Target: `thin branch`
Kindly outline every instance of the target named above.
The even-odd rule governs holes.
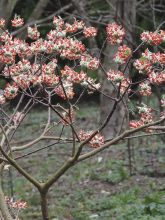
[[[15,160],[8,156],[2,148],[2,146],[0,146],[0,150],[3,156],[8,160],[9,164],[10,164],[14,167],[15,167],[16,170],[20,173],[35,186],[38,188],[39,191],[41,188],[41,184],[29,174],[19,165],[18,164]]]
[[[155,122],[150,123],[134,129],[128,130],[127,130],[117,137],[108,142],[101,147],[94,150],[90,152],[80,156],[78,160],[78,162],[86,159],[93,156],[98,153],[109,147],[114,144],[115,144],[126,137],[132,134],[142,130],[145,128],[159,124],[165,121],[165,117],[162,118],[162,119]]]

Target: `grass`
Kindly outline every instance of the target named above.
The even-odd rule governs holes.
[[[149,140],[142,139],[138,142],[132,141],[131,145],[134,150],[134,155],[132,158],[132,162],[134,173],[133,177],[129,175],[128,164],[128,157],[126,144],[121,143],[88,160],[83,162],[72,168],[63,176],[59,180],[51,189],[49,193],[49,205],[51,220],[142,220],[165,220],[165,198],[164,194],[165,184],[164,177],[159,177],[155,178],[146,175],[147,172],[156,170],[163,171],[164,169],[163,143],[155,137]],[[45,150],[19,160],[19,162],[26,170],[32,174],[41,182],[46,180],[61,164],[69,150],[69,145],[64,145],[56,146],[56,145]],[[35,188],[22,177],[12,168],[13,175],[9,177],[7,170],[5,174],[4,188],[7,195],[10,195],[11,185],[14,191],[15,198],[24,200],[28,202],[28,208],[21,213],[21,219],[26,220],[41,220],[39,201],[39,196]],[[36,110],[29,115],[24,124],[24,129],[19,129],[15,136],[15,142],[24,140],[30,137],[35,138],[41,132],[47,116],[45,111]],[[77,126],[89,130],[93,129],[95,125],[99,123],[99,111],[96,103],[90,103],[90,107],[86,104],[82,105],[77,116],[78,121]],[[34,150],[45,146],[45,142],[34,145]],[[29,149],[24,152],[30,152],[33,149]],[[67,135],[68,128],[64,131]],[[153,147],[149,146],[152,141]],[[58,119],[54,118],[52,120],[56,121]],[[139,174],[143,171],[143,176]],[[58,134],[58,130],[54,132]]]

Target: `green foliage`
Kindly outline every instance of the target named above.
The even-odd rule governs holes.
[[[109,183],[114,184],[118,183],[124,180],[128,177],[128,173],[126,169],[123,165],[123,161],[117,160],[111,160],[106,163],[108,164],[104,164],[101,166],[105,166],[108,170],[106,172],[102,172],[102,168],[100,173],[96,168],[91,169],[93,170],[92,171],[90,178],[93,180],[98,180],[105,181]]]

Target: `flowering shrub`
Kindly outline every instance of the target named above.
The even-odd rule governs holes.
[[[138,93],[142,96],[148,96],[152,95],[152,85],[159,85],[165,83],[165,55],[163,51],[152,52],[147,48],[138,59],[136,53],[140,47],[133,50],[124,43],[125,33],[124,27],[116,23],[108,24],[106,28],[107,42],[113,45],[119,45],[117,53],[114,56],[114,62],[118,64],[118,69],[114,69],[104,70],[99,59],[93,56],[83,42],[74,36],[74,33],[82,34],[82,38],[93,38],[99,33],[98,29],[94,27],[87,27],[83,21],[74,20],[73,24],[66,23],[61,17],[53,17],[53,28],[47,34],[45,39],[42,38],[38,28],[36,25],[27,28],[27,40],[21,40],[14,36],[5,29],[5,20],[0,18],[0,63],[4,66],[0,76],[7,80],[5,88],[1,89],[0,100],[1,108],[4,114],[3,106],[11,100],[18,96],[19,101],[14,111],[11,115],[6,114],[5,124],[1,125],[1,165],[3,169],[4,164],[9,164],[13,167],[37,188],[41,195],[41,206],[43,219],[49,219],[46,200],[49,189],[69,168],[77,163],[90,157],[134,133],[142,130],[146,132],[152,132],[153,126],[159,124],[165,120],[164,110],[165,104],[164,96],[162,96],[161,102],[162,112],[155,114],[153,108],[144,104],[137,105],[137,117],[129,123],[130,128],[124,132],[119,134],[110,140],[106,140],[101,133],[113,115],[117,108],[118,104],[122,102],[125,97],[132,97],[137,91],[133,91],[133,85],[138,85]],[[58,141],[58,143],[67,143],[71,145],[72,150],[72,154],[49,180],[45,179],[45,183],[41,183],[23,169],[12,156],[13,151],[22,151],[45,139],[50,139]],[[76,111],[78,111],[78,103],[83,93],[83,91],[75,102],[77,95],[73,86],[78,84],[86,91],[90,94],[96,91],[102,93],[101,84],[92,78],[87,70],[97,71],[100,69],[105,75],[107,80],[111,82],[115,89],[115,93],[111,96],[107,95],[114,103],[105,121],[101,122],[101,126],[92,131],[84,130],[75,126],[76,118]],[[24,119],[35,104],[43,105],[48,111],[48,117],[47,122],[41,134],[38,138],[23,145],[14,146],[11,142],[17,128],[21,126]],[[165,31],[160,30],[153,32],[143,32],[141,35],[142,45],[149,44],[153,46],[157,46],[165,41]],[[26,203],[22,202],[14,202],[8,198],[1,208],[3,213],[6,212],[10,217],[10,212],[5,207],[6,203],[14,208],[21,209],[26,207]],[[129,67],[132,63],[136,71],[144,80],[133,83]],[[11,22],[13,28],[20,28],[24,23],[23,19],[16,15]],[[53,133],[52,128],[62,125],[62,130],[58,138]],[[52,99],[55,95],[60,97],[63,101],[62,104],[53,104]],[[51,122],[51,114],[55,114],[59,117],[59,122]],[[64,137],[63,129],[66,125],[70,130],[69,136]],[[22,104],[26,97],[26,104]],[[121,120],[121,129],[123,124]]]

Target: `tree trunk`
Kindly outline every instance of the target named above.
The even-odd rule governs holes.
[[[0,168],[0,220],[13,220],[12,216],[10,214],[9,210],[5,201],[5,199],[1,184],[1,179],[3,166],[1,163]]]
[[[41,208],[43,220],[49,220],[48,208],[47,199],[47,191],[46,193],[42,192],[40,193],[41,197]]]
[[[133,37],[136,14],[136,0],[110,0],[110,12],[112,16],[112,19],[108,22],[111,23],[115,21],[116,21],[123,25],[126,30],[127,33],[126,40],[128,40],[128,45],[131,46],[133,45],[129,44],[133,41]],[[121,102],[118,106],[112,117],[110,121],[106,127],[103,131],[104,136],[107,138],[111,138],[113,137],[121,131],[125,129],[128,123],[127,111],[123,102]],[[114,55],[117,51],[118,46],[113,46],[108,43],[107,44],[104,51],[105,57],[103,61],[103,67],[107,72],[110,68],[117,71],[118,67],[118,66],[113,60]],[[104,121],[108,114],[110,112],[113,105],[113,101],[109,99],[102,95],[101,95],[100,99],[101,107],[101,121]],[[113,86],[110,82],[108,82],[104,75],[103,73],[101,78],[102,84],[102,92],[110,96],[115,96],[116,92]],[[125,102],[126,104],[126,99]]]

